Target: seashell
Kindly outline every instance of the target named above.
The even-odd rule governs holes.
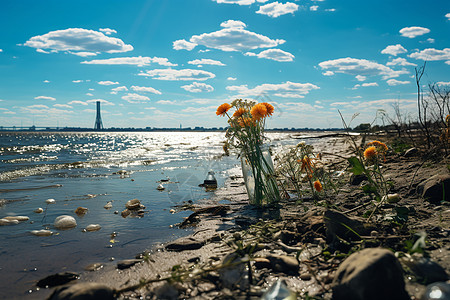
[[[88,209],[89,208],[83,207],[78,207],[75,211],[75,213],[79,216],[81,216],[87,213]]]
[[[68,229],[73,228],[77,226],[76,220],[72,216],[66,215],[62,215],[58,217],[57,217],[54,222],[54,226],[59,229]]]
[[[32,234],[36,236],[50,236],[54,233],[53,232],[49,230],[45,230],[43,229],[41,230],[35,230],[31,231],[31,235]]]
[[[9,216],[2,218],[5,219],[9,221],[11,221],[18,220],[16,221],[21,222],[29,220],[29,217],[25,216]]]
[[[45,202],[48,204],[53,204],[57,201],[54,199],[47,199]]]
[[[86,231],[92,232],[93,231],[97,231],[101,229],[101,226],[98,224],[91,224],[86,227]]]
[[[3,219],[4,218],[0,219],[0,226],[7,225],[14,225],[19,223],[19,221],[17,220],[11,220]]]
[[[37,209],[33,211],[36,213],[42,213],[43,211],[43,209],[41,208],[37,208]]]

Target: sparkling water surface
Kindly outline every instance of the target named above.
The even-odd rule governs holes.
[[[169,226],[180,222],[192,212],[188,211],[171,214],[169,210],[183,203],[211,197],[211,193],[198,186],[203,181],[210,170],[214,171],[220,188],[228,176],[227,171],[239,164],[236,156],[223,156],[224,133],[216,132],[79,133],[0,133],[0,218],[7,216],[28,216],[30,220],[14,225],[0,226],[0,298],[39,298],[39,292],[27,293],[39,279],[54,273],[66,271],[80,272],[91,263],[108,263],[112,258],[116,260],[132,258],[138,253],[153,246],[187,234],[192,231],[173,228]],[[121,217],[120,212],[125,209],[125,202],[137,198],[146,208],[143,217]],[[77,227],[70,230],[58,230],[52,226],[55,218],[63,214],[73,216],[77,222]],[[288,133],[270,133],[272,144],[279,147],[299,142],[288,138]],[[49,229],[56,233],[52,236],[40,237],[30,235],[31,230]],[[101,230],[94,232],[82,232],[90,224],[101,224]],[[79,218],[74,211],[80,206],[88,208],[88,212]],[[160,191],[155,189],[162,179],[166,190]],[[109,202],[113,203],[111,210],[103,207]],[[46,199],[55,199],[55,204],[47,204]],[[45,211],[39,214],[33,211],[40,207]],[[110,235],[114,232],[118,234],[112,242]]]

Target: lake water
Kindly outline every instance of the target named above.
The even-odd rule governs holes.
[[[156,244],[172,240],[190,232],[169,226],[180,222],[192,212],[188,211],[171,214],[169,209],[186,202],[209,198],[212,194],[199,186],[210,170],[214,170],[219,186],[223,186],[229,170],[240,164],[235,156],[223,156],[224,133],[214,132],[84,133],[0,133],[0,218],[7,216],[28,216],[30,220],[14,225],[0,226],[0,298],[40,298],[34,285],[37,280],[54,273],[66,271],[81,272],[88,264],[132,258],[142,250],[149,249]],[[146,208],[142,217],[121,217],[120,212],[125,209],[125,202],[137,198]],[[58,230],[53,227],[54,219],[61,215],[71,215],[77,220],[77,227],[70,230]],[[298,143],[285,133],[271,133],[272,144],[279,146]],[[45,237],[34,236],[29,232],[41,229],[51,229],[55,234]],[[102,228],[94,232],[82,232],[90,224],[100,224]],[[79,206],[89,208],[84,216],[77,216],[74,212]],[[161,191],[156,189],[162,179],[165,190]],[[46,204],[47,199],[54,199],[56,203]],[[103,208],[110,201],[113,208]],[[35,213],[37,208],[42,208],[45,212]],[[112,241],[112,232],[118,233]]]

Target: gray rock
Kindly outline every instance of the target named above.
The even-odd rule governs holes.
[[[170,251],[175,251],[179,252],[187,250],[194,250],[199,249],[204,246],[205,242],[203,241],[199,241],[191,238],[188,238],[184,239],[180,239],[171,243],[167,244],[165,248]]]
[[[374,228],[368,225],[364,224],[365,219],[353,217],[351,218],[337,211],[333,210],[327,210],[324,214],[326,228],[327,242],[332,242],[336,240],[337,236],[346,240],[360,240],[360,236],[365,235],[369,235]]]
[[[429,259],[424,257],[419,254],[415,254],[410,257],[405,257],[402,261],[414,274],[417,278],[419,280],[424,284],[428,284],[436,282],[445,281],[449,279],[449,277],[444,268],[437,263]]]
[[[36,284],[38,287],[45,288],[52,287],[65,284],[71,281],[79,279],[80,275],[76,273],[72,272],[61,272],[63,273],[59,273],[51,275],[50,275],[38,281]]]
[[[440,204],[442,200],[450,201],[450,175],[445,174],[443,175],[435,175],[419,184],[417,188],[417,192],[422,195],[422,197],[431,203],[436,204]],[[444,197],[444,192],[445,194],[445,200]]]
[[[400,263],[391,251],[381,248],[367,248],[351,255],[339,266],[332,284],[333,288],[332,300],[375,300],[384,299],[411,300],[405,289],[405,284],[402,269]]]
[[[270,262],[272,270],[279,272],[284,272],[282,273],[288,274],[297,275],[299,270],[299,263],[297,259],[291,256],[277,255],[270,255],[266,257]]]
[[[143,261],[141,260],[143,259],[126,259],[128,260],[123,260],[117,263],[117,268],[120,270],[126,269],[131,267]]]
[[[114,292],[112,289],[105,285],[97,283],[81,283],[73,285],[60,287],[56,289],[48,299],[49,300],[113,300],[117,298],[114,296]]]

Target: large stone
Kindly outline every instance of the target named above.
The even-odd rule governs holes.
[[[403,276],[403,271],[399,262],[392,252],[386,249],[380,248],[367,248],[351,255],[339,266],[332,284],[333,288],[332,300],[375,300],[384,299],[411,300],[405,289],[405,284]]]
[[[444,268],[437,263],[428,258],[424,257],[417,253],[416,253],[411,256],[403,258],[402,261],[414,274],[420,282],[424,284],[428,284],[436,282],[444,282],[449,279],[449,277]]]
[[[114,296],[114,292],[112,289],[105,285],[97,283],[81,283],[73,285],[60,287],[56,289],[48,299],[49,300],[113,300],[117,298]]]
[[[419,184],[417,188],[418,193],[422,195],[422,197],[431,203],[436,204],[440,204],[441,200],[450,201],[450,175],[445,174],[443,175],[435,175]]]
[[[337,211],[333,210],[327,210],[324,214],[326,229],[327,240],[329,243],[335,241],[338,237],[347,240],[361,240],[360,236],[369,235],[371,230],[374,229],[364,223],[365,219],[354,217],[349,217]]]
[[[58,217],[57,217],[54,222],[54,226],[59,229],[69,229],[73,228],[77,226],[77,224],[76,220],[72,216],[66,215],[62,215]]]
[[[61,272],[63,273],[59,273],[51,275],[50,275],[38,281],[36,285],[39,287],[44,288],[52,287],[65,284],[71,281],[79,279],[80,275],[76,273],[70,272]]]
[[[199,241],[191,238],[188,238],[184,239],[180,239],[173,242],[165,246],[166,250],[172,251],[176,251],[178,252],[188,250],[194,250],[199,249],[204,246],[205,242],[203,241]]]
[[[299,270],[299,263],[297,259],[295,257],[282,255],[270,255],[266,257],[270,262],[271,267],[274,271],[278,272],[282,272],[286,274],[288,274],[297,275]]]
[[[137,264],[138,263],[142,262],[142,259],[126,259],[128,260],[123,260],[117,263],[117,268],[121,270],[129,268]]]

